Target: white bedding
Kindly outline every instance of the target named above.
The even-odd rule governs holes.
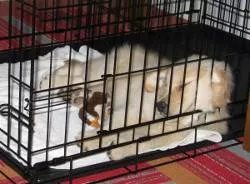
[[[51,146],[64,143],[66,118],[66,105],[62,105],[55,108],[51,108],[49,130],[50,130],[49,141],[49,146]],[[47,128],[47,109],[44,109],[36,113],[34,123],[35,121],[33,140],[33,146],[32,150],[38,150],[46,147]],[[53,66],[53,70],[63,65],[63,61],[69,59],[70,50],[72,50],[71,58],[80,60],[84,62],[86,58],[87,51],[86,46],[82,46],[78,52],[73,50],[68,46],[58,48],[52,51]],[[69,107],[68,128],[67,141],[74,141],[82,127],[82,123],[78,116],[78,109],[74,107]],[[40,56],[34,63],[36,76],[34,77],[38,88],[39,82],[49,71],[51,52],[44,56]],[[8,101],[8,64],[0,64],[0,104],[7,103]],[[77,168],[102,162],[108,161],[109,159],[106,153],[99,154],[79,159],[73,162],[73,168]],[[216,132],[203,130],[198,130],[198,141],[209,140],[216,142],[220,142],[222,138],[220,134]],[[179,145],[186,145],[194,142],[194,130],[183,140],[158,149],[165,150],[176,147]],[[29,85],[30,77],[30,61],[27,61],[22,64],[23,72],[23,80]],[[17,84],[12,84],[12,104],[18,109],[18,96],[19,90]],[[63,148],[47,152],[49,160],[58,157],[63,156],[64,152]],[[46,153],[41,153],[32,157],[32,165],[46,160]],[[18,139],[18,125],[17,121],[12,121],[11,131],[11,135],[17,139]],[[75,145],[67,147],[67,156],[79,153],[81,149]],[[22,136],[21,141],[24,146],[27,146],[28,140],[27,128],[22,127]],[[7,132],[7,117],[0,116],[0,128]],[[19,78],[19,63],[13,64],[12,73]],[[102,55],[96,51],[90,49],[90,58],[96,58]],[[69,169],[69,163],[68,163],[54,167],[54,168],[61,169]],[[8,138],[0,131],[0,140],[6,144]],[[28,91],[23,91],[21,98],[22,99],[29,97]],[[17,150],[17,144],[11,140],[11,147],[13,150]],[[22,149],[21,151],[21,155],[26,161],[27,155],[26,151]],[[25,104],[22,104],[22,109]],[[26,113],[28,112],[24,111],[22,112]]]

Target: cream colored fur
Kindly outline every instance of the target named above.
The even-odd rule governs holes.
[[[158,85],[159,91],[157,101],[161,101],[170,99],[169,110],[169,116],[180,114],[181,94],[184,87],[183,98],[183,103],[182,112],[187,112],[195,110],[200,110],[203,112],[194,114],[192,121],[192,116],[185,116],[178,119],[169,120],[165,124],[164,133],[177,130],[177,122],[179,122],[179,129],[185,128],[196,125],[203,124],[207,122],[224,119],[229,117],[226,105],[230,100],[230,95],[233,87],[231,71],[229,67],[225,67],[225,63],[217,61],[213,63],[211,59],[206,59],[201,62],[199,76],[198,75],[198,62],[187,64],[186,73],[185,86],[180,89],[180,85],[183,85],[183,78],[185,65],[183,64],[176,66],[161,71]],[[152,114],[153,113],[156,84],[156,79],[157,73],[153,72],[147,76],[144,93],[147,100],[143,101],[143,107],[142,118],[143,122],[154,120]],[[139,144],[139,152],[144,152],[147,150],[165,146],[173,142],[182,140],[191,130],[187,130],[165,136],[158,137]],[[114,149],[109,152],[111,158],[116,160],[119,159],[136,154],[136,143]],[[127,126],[138,122],[138,118],[139,106],[138,95],[135,90],[131,99],[131,105],[129,108]],[[217,131],[223,134],[226,134],[228,130],[226,121],[222,121],[217,123],[200,127],[199,129],[204,129]],[[115,128],[124,127],[123,121],[124,113],[123,108],[114,107],[113,120]],[[163,122],[153,124],[150,128],[150,135],[161,135],[163,128]],[[121,95],[127,90],[122,87],[126,84],[127,78],[121,78],[116,81],[118,85],[119,93],[117,93],[117,98],[125,98]],[[145,125],[135,130],[135,140],[141,137],[149,136],[147,134],[149,126]],[[124,132],[120,135],[119,142],[120,143],[132,141],[133,135],[132,129]],[[102,139],[103,147],[110,145],[110,143],[117,144],[117,135],[103,137]],[[85,147],[87,150],[98,149],[99,139],[84,142]],[[172,96],[169,99],[169,86],[172,71],[173,71],[171,93]],[[156,113],[156,119],[166,116],[164,113]],[[189,61],[200,58],[195,55],[188,58]],[[134,85],[140,81],[136,76]],[[213,74],[211,77],[212,62],[214,66],[213,70]],[[197,76],[199,79],[197,84]],[[195,98],[197,92],[197,100]]]
[[[207,122],[229,117],[226,106],[229,100],[232,89],[232,75],[229,67],[225,67],[225,63],[216,61],[214,63],[213,76],[211,77],[212,62],[209,58],[201,62],[200,72],[198,77],[198,62],[190,63],[187,64],[185,86],[182,86],[185,65],[183,64],[169,68],[161,69],[159,76],[157,102],[163,101],[169,104],[169,116],[179,114],[181,101],[183,100],[182,113],[195,110],[201,110],[201,113],[194,114],[193,118],[190,116],[185,116],[178,119],[174,119],[164,122],[157,123],[150,126],[149,135],[158,135],[162,134],[163,126],[165,127],[164,132],[175,131],[179,121],[179,129],[190,127],[192,122],[193,125],[204,124]],[[142,88],[144,93],[141,117],[141,123],[161,118],[166,116],[166,112],[159,112],[157,109],[153,118],[154,110],[157,74],[156,70],[146,71],[144,87],[142,86],[143,74],[142,72],[130,75],[129,94],[126,126],[134,125],[139,123],[140,105]],[[128,84],[128,74],[115,78],[114,91],[112,91],[113,82],[112,77],[107,80],[106,91],[114,95],[113,103],[112,122],[112,128],[109,117],[103,121],[105,129],[114,129],[124,127],[124,122]],[[189,130],[165,136],[161,136],[139,144],[139,152],[144,152],[149,149],[153,149],[167,145],[175,141],[183,139],[189,131]],[[126,45],[118,49],[116,73],[129,72],[130,45]],[[116,134],[105,136],[102,137],[102,147],[131,141],[133,137],[133,132],[131,128],[119,134],[119,142]],[[89,63],[89,80],[100,79],[105,65],[105,57],[90,61]],[[144,48],[140,46],[133,46],[133,52],[131,70],[134,71],[143,69],[145,52]],[[136,152],[136,144],[130,144],[130,145],[114,149],[109,152],[111,159],[121,159],[125,157],[134,155]],[[71,76],[71,83],[85,82],[83,80],[85,63],[75,62],[71,67],[73,72]],[[56,71],[52,76],[55,82],[52,87],[65,85],[67,77],[67,62],[65,66]],[[216,123],[216,124],[204,126],[200,128],[218,131],[223,134],[227,132],[227,122]],[[83,141],[84,149],[89,150],[98,149],[100,138],[96,138],[88,141]],[[148,136],[149,125],[145,125],[141,124],[141,127],[135,129],[135,140],[141,137]],[[149,52],[147,56],[148,57],[147,68],[158,66],[158,55],[153,52]],[[115,53],[114,49],[109,53],[107,72],[109,74],[113,74],[114,68],[113,68]],[[96,86],[87,86],[94,90],[102,90],[102,83]],[[96,135],[96,130],[91,132],[87,131],[85,134],[86,138]],[[41,89],[47,88],[48,79],[41,82]],[[164,65],[171,63],[166,59],[162,59],[161,64]],[[200,57],[195,55],[188,58],[188,60],[197,59]],[[172,74],[172,87],[170,88],[171,72]],[[169,97],[169,88],[171,92],[171,97]],[[76,138],[81,141],[81,136]],[[197,76],[199,79],[197,88]],[[183,90],[183,99],[181,99]],[[220,107],[220,111],[216,110]],[[197,92],[197,99],[195,97]]]
[[[188,57],[188,61],[196,61],[194,62],[188,63],[185,68],[185,64],[179,64],[184,61],[177,62],[178,65],[173,67],[166,70],[161,71],[161,76],[160,81],[158,87],[160,89],[158,95],[158,101],[162,101],[168,103],[168,115],[175,115],[180,113],[180,109],[183,112],[193,111],[193,110],[197,109],[201,110],[205,112],[212,112],[218,107],[222,107],[226,106],[229,101],[230,103],[230,97],[233,86],[233,82],[232,75],[231,71],[228,65],[226,67],[225,62],[219,61],[214,61],[214,62],[210,59],[204,59],[207,57],[205,55],[201,61],[202,62],[198,62],[199,57],[197,54],[192,56]],[[156,72],[149,77],[146,82],[149,87],[151,91],[156,88]],[[183,102],[182,109],[181,108],[181,102]],[[185,74],[185,82],[183,80]]]
[[[108,54],[107,61],[105,55],[96,59],[94,59],[88,62],[88,68],[87,81],[91,81],[99,79],[102,79],[101,75],[104,75],[104,69],[106,63],[106,74],[115,74],[113,73],[120,74],[129,71],[129,62],[131,56],[131,71],[134,71],[143,69],[144,63],[145,50],[142,46],[138,45],[134,45],[131,52],[131,45],[124,45],[116,49],[111,50]],[[63,67],[61,67],[52,73],[51,78],[51,84],[50,88],[66,86],[69,81],[69,85],[74,84],[85,82],[85,77],[86,63],[75,60],[70,61],[65,61]],[[147,57],[147,63],[146,68],[151,68],[157,66],[157,62],[158,55],[152,51]],[[40,89],[49,89],[49,81],[50,79],[48,74],[40,83]],[[166,59],[162,59],[162,64],[167,63]],[[68,82],[68,76],[69,66],[70,68],[70,76]],[[114,61],[116,61],[116,66],[114,66]]]
[[[120,74],[129,72],[129,62],[131,65],[130,71],[138,71],[144,68],[145,49],[139,45],[132,46],[132,53],[130,45],[124,45],[116,50],[114,49],[109,52],[107,62],[105,60],[105,56],[99,58],[88,62],[88,81],[100,79],[104,73],[105,63],[107,64],[107,70],[106,74]],[[128,74],[117,76],[114,85],[114,92],[112,92],[113,80],[111,76],[107,81],[106,93],[114,94],[113,105],[114,112],[113,115],[113,120],[118,120],[123,122],[114,122],[112,127],[117,128],[122,127],[125,115],[125,107],[127,92]],[[144,88],[142,84],[143,77],[141,72],[133,74],[131,76],[129,87],[130,96],[129,97],[129,103],[127,115],[128,119],[127,125],[138,123],[139,115],[139,109],[141,92]],[[73,60],[70,65],[70,80],[69,84],[75,84],[84,82],[86,63]],[[68,75],[69,61],[66,61],[64,66],[56,70],[52,75],[51,79],[52,83],[51,88],[55,87],[66,86],[68,82]],[[153,114],[152,104],[154,103],[154,94],[145,93],[145,98],[147,101],[143,107],[143,114],[147,114],[147,118],[143,116],[141,121],[145,121],[152,118]],[[158,66],[158,57],[157,53],[151,52],[147,55],[146,68],[153,68]],[[93,91],[103,91],[103,82],[99,82],[97,83],[87,85],[87,88]],[[40,84],[40,89],[45,89],[49,88],[49,77],[45,77]],[[165,58],[161,60],[161,65],[165,65],[169,63]],[[96,111],[101,112],[102,110],[99,104]],[[78,107],[82,107],[79,104],[71,103]],[[114,62],[116,60],[116,68],[114,71]],[[72,102],[78,97],[73,96]],[[83,89],[80,98],[84,96]],[[79,88],[84,86],[75,86]],[[152,73],[151,69],[148,73]],[[150,108],[146,106],[150,104]],[[106,120],[105,123],[109,123]]]

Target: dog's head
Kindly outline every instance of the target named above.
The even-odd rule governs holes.
[[[217,108],[221,107],[225,107],[230,100],[231,93],[233,85],[231,71],[229,67],[225,67],[225,62],[217,62],[217,61],[213,64],[211,60],[205,60],[201,62],[200,67],[198,62],[188,63],[185,67],[185,64],[180,64],[167,69],[163,69],[158,76],[158,90],[156,106],[158,111],[164,116],[168,115],[169,116],[191,111],[196,110],[200,110],[206,112],[213,111]],[[149,75],[146,80],[146,89],[149,93],[155,91],[156,87],[157,74],[156,72]]]

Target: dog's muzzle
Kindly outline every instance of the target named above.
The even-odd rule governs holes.
[[[156,106],[157,110],[162,113],[166,114],[168,110],[168,104],[166,102],[162,101],[158,102],[157,101]]]

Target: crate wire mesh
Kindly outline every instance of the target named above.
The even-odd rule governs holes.
[[[146,169],[137,167],[139,162],[177,153],[182,153],[182,157],[168,163],[188,158],[215,150],[197,150],[198,147],[211,144],[209,142],[195,143],[190,146],[178,147],[164,152],[154,151],[142,155],[138,153],[139,144],[161,136],[185,131],[186,129],[180,129],[170,132],[162,132],[156,135],[150,135],[125,142],[118,142],[122,132],[129,131],[135,132],[136,128],[145,127],[150,131],[154,124],[160,121],[166,122],[173,119],[180,119],[185,116],[198,114],[200,109],[190,112],[185,112],[159,120],[155,119],[147,122],[127,126],[107,131],[103,130],[103,121],[101,125],[101,129],[98,134],[89,138],[84,138],[84,132],[81,133],[80,147],[77,153],[70,154],[69,147],[76,144],[79,140],[69,139],[70,118],[70,94],[78,87],[84,86],[84,102],[86,112],[87,100],[87,86],[92,83],[101,82],[105,87],[109,79],[117,80],[119,75],[110,75],[104,72],[102,78],[97,81],[90,81],[77,83],[59,87],[52,87],[50,82],[50,89],[39,89],[39,75],[37,60],[41,59],[43,55],[49,53],[47,60],[49,78],[51,78],[55,67],[55,63],[52,50],[70,44],[69,52],[65,57],[73,63],[74,51],[79,49],[83,45],[88,45],[85,50],[86,64],[91,63],[92,48],[101,51],[105,56],[103,62],[107,63],[108,57],[107,52],[112,48],[125,42],[132,42],[131,53],[135,42],[146,46],[145,57],[151,48],[158,51],[160,60],[165,56],[171,61],[175,61],[181,58],[185,58],[183,64],[192,62],[187,56],[194,53],[200,55],[193,62],[202,63],[205,59],[202,55],[206,54],[208,59],[213,60],[217,58],[224,60],[226,64],[231,66],[234,76],[235,88],[232,97],[232,102],[228,105],[231,110],[231,116],[227,118],[234,131],[224,139],[235,139],[234,145],[240,143],[238,137],[242,131],[249,89],[249,40],[249,17],[249,1],[171,0],[119,0],[115,1],[107,0],[86,0],[82,1],[72,0],[11,0],[0,6],[4,9],[0,24],[7,31],[0,35],[1,62],[8,62],[6,74],[8,94],[5,103],[1,103],[1,114],[7,118],[6,127],[0,126],[1,140],[1,151],[19,171],[33,183],[48,183],[73,178],[82,175],[87,175],[102,171],[119,167],[125,167],[134,163],[134,168],[121,175]],[[118,161],[109,161],[79,168],[73,167],[79,160],[95,154],[132,144],[136,144],[135,156]],[[51,137],[56,136],[51,133],[52,125],[56,122],[52,121],[54,108],[59,108],[63,106],[65,110],[65,121],[61,123],[65,130],[62,132],[63,140],[51,145]],[[36,143],[34,127],[39,126],[36,120],[37,115],[41,110],[46,116],[43,120],[45,145],[37,149],[33,148]],[[98,148],[86,151],[82,149],[84,142],[97,137],[99,144]],[[109,135],[117,135],[117,143],[105,147],[101,146],[102,140]],[[165,66],[158,66],[154,69],[158,70],[172,68],[179,64],[174,62]],[[58,170],[48,169],[67,163],[66,170]],[[44,159],[37,163],[33,162],[37,155],[43,153]],[[52,152],[59,149],[64,151],[58,155],[50,156]],[[133,72],[129,71],[119,76],[132,76]],[[142,73],[148,71],[145,67],[142,71],[135,71],[135,73]],[[12,130],[16,125],[17,131],[12,133]],[[85,126],[83,122],[80,129],[84,130]],[[63,93],[55,93],[59,88]],[[194,128],[197,133],[199,125]],[[102,88],[104,95],[106,87]],[[102,101],[102,108],[106,105]],[[17,94],[13,89],[17,89]],[[125,120],[127,116],[125,112]]]

